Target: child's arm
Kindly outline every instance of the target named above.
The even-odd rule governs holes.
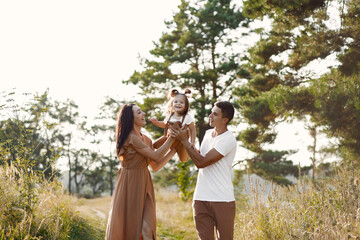
[[[194,122],[191,122],[188,127],[189,127],[190,131],[190,143],[193,149],[195,149],[196,132],[196,130]]]
[[[165,128],[165,127],[166,123],[165,125],[164,121],[159,121],[155,118],[151,118],[150,121],[155,125],[161,128]]]

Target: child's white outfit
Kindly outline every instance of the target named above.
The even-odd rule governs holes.
[[[191,124],[195,120],[188,114],[184,115],[186,116],[181,116],[179,117],[174,115],[174,113],[171,113],[166,116],[164,120],[165,125],[164,135],[155,142],[154,145],[155,148],[158,148],[166,141],[167,137],[167,131],[170,125],[174,123],[180,123],[180,127]],[[177,140],[176,140],[174,144],[175,148],[181,162],[184,162],[188,160],[189,156],[184,146]]]
[[[170,123],[179,122],[183,125],[188,125],[195,121],[194,120],[189,114],[187,114],[184,116],[175,116],[175,114],[169,114],[165,117],[164,122],[165,124]]]

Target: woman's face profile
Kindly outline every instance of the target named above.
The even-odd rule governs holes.
[[[145,113],[136,105],[135,104],[132,108],[133,113],[134,117],[134,125],[142,127],[143,126],[146,124],[145,115]]]

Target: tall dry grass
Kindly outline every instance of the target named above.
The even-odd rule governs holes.
[[[101,239],[102,233],[93,228],[87,219],[80,217],[74,208],[78,200],[67,195],[58,182],[48,182],[33,174],[25,174],[13,166],[2,166],[0,169],[0,239],[95,239]],[[31,195],[24,194],[25,189],[29,186],[23,186],[26,184],[31,184]],[[31,176],[31,182],[28,178],[25,182],[23,176]],[[33,199],[26,199],[30,196]],[[32,201],[31,205],[28,201]]]
[[[258,182],[251,185],[251,195],[237,194],[237,209],[235,223],[234,240],[250,239],[360,239],[360,187],[359,182],[360,170],[349,170],[343,169],[336,172],[333,176],[319,179],[314,183],[311,179],[301,178],[295,186],[287,187],[273,186],[271,194]],[[94,209],[107,215],[110,205],[111,197],[88,200],[78,200],[67,195],[57,183],[36,181],[41,183],[34,187],[36,195],[36,201],[31,211],[24,208],[21,190],[23,182],[17,169],[10,167],[8,168],[0,168],[0,239],[104,239],[104,235],[106,219],[96,216]],[[157,216],[157,233],[158,239],[174,240],[186,239],[191,240],[197,238],[192,216],[191,200],[183,202],[176,191],[159,188],[156,192]],[[93,218],[86,218],[82,217],[85,213],[93,216]],[[78,210],[84,207],[82,215]]]
[[[343,169],[337,171],[330,177],[318,178],[315,183],[309,178],[301,177],[296,185],[288,187],[273,185],[270,192],[265,186],[270,183],[253,182],[250,195],[236,193],[237,206],[234,235],[234,239],[243,240],[302,239],[324,239],[328,240],[337,239],[360,239],[360,186],[359,182],[360,176],[360,170]],[[192,217],[191,201],[181,201],[178,197],[176,192],[163,189],[158,189],[156,193],[158,228],[158,239],[197,239],[196,233]]]
[[[270,195],[266,193],[264,187],[257,184],[252,185],[252,192],[248,202],[238,203],[238,210],[236,219],[235,238],[238,239],[360,239],[360,201],[359,170],[344,170],[338,170],[333,177],[319,179],[314,183],[310,179],[300,178],[296,186],[286,187],[273,186],[273,190]]]

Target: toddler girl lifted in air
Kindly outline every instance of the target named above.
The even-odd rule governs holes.
[[[191,93],[190,89],[186,89],[184,93],[180,93],[178,90],[174,89],[170,92],[170,97],[169,101],[167,105],[167,112],[166,110],[167,115],[163,121],[159,121],[155,118],[150,119],[152,123],[161,128],[165,128],[164,136],[160,138],[154,143],[154,147],[157,148],[161,146],[165,141],[167,137],[167,132],[169,125],[174,124],[179,124],[180,127],[186,125],[188,129],[188,134],[190,137],[190,142],[192,147],[195,148],[196,131],[194,121],[192,117],[188,114],[189,108],[189,104],[188,97],[185,95]],[[182,144],[177,144],[176,148],[180,161],[184,162],[188,160],[189,157],[185,149]]]

